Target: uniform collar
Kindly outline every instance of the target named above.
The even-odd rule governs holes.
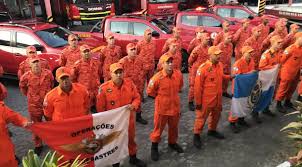
[[[162,73],[164,77],[169,77],[165,70],[163,69],[162,68]],[[173,70],[171,77],[172,77],[174,72]]]
[[[68,94],[65,92],[58,86],[58,94],[61,96],[65,94]],[[72,83],[72,89],[69,93],[70,94],[72,94],[76,92],[75,88],[74,90],[74,86]]]

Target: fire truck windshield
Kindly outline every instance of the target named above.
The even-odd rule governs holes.
[[[41,30],[35,32],[45,43],[51,47],[55,48],[62,47],[68,44],[68,35],[72,33],[71,32],[61,27],[55,27],[53,28],[52,28]]]
[[[171,34],[172,32],[168,26],[163,22],[157,19],[153,19],[149,22],[160,29],[163,33],[167,34]]]
[[[177,0],[148,0],[150,4],[151,3],[176,3],[179,1]]]

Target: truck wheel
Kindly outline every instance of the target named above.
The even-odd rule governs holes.
[[[181,72],[184,73],[188,73],[188,61],[189,55],[185,49],[183,49],[181,50],[182,56],[182,65]]]

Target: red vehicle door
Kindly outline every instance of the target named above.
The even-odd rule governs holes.
[[[12,31],[3,29],[4,30],[0,30],[0,64],[1,64],[3,68],[5,73],[13,73],[14,68],[14,56],[12,53],[11,40],[12,42]]]

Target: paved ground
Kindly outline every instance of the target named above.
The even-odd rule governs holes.
[[[282,162],[290,155],[294,154],[295,150],[292,142],[288,141],[285,134],[278,131],[289,122],[295,119],[295,117],[285,117],[278,113],[276,118],[262,117],[265,122],[259,125],[254,123],[249,117],[247,120],[253,126],[243,131],[239,134],[233,134],[230,130],[227,121],[227,115],[230,108],[230,99],[223,98],[223,111],[221,120],[217,129],[225,134],[226,140],[220,141],[209,137],[204,133],[202,134],[203,148],[199,151],[192,146],[192,128],[194,120],[194,112],[187,110],[187,101],[188,85],[186,81],[183,93],[181,94],[182,102],[182,113],[179,131],[179,143],[184,147],[185,153],[178,154],[167,148],[167,135],[164,131],[162,142],[160,144],[160,161],[154,163],[150,158],[150,150],[151,144],[148,138],[153,126],[153,99],[147,99],[143,106],[144,113],[143,115],[149,122],[148,126],[137,125],[137,130],[138,156],[147,161],[148,166],[156,167],[160,166],[169,167],[221,167],[273,167]],[[9,96],[5,101],[8,106],[26,116],[27,116],[26,98],[20,94],[18,87],[18,82],[13,80],[2,79],[4,85],[8,88]],[[33,147],[30,133],[24,131],[20,128],[10,126],[10,130],[14,133],[13,140],[15,144],[17,157],[21,157],[26,154],[27,150]],[[124,166],[129,166],[128,162],[124,161]],[[185,75],[185,81],[188,75]]]

